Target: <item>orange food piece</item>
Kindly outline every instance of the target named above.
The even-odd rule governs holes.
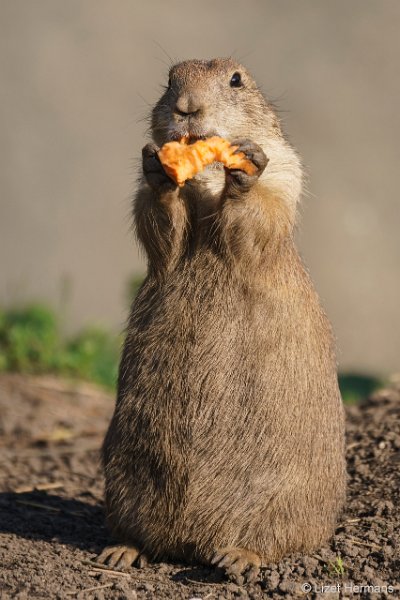
[[[180,142],[176,141],[167,143],[161,148],[158,154],[160,160],[168,176],[176,182],[179,186],[183,186],[186,180],[194,177],[197,173],[202,171],[206,166],[214,162],[221,162],[226,167],[230,169],[239,169],[244,171],[249,175],[254,175],[258,168],[250,161],[245,156],[244,152],[234,153],[238,146],[233,146],[226,140],[217,136],[213,136],[205,140],[199,140],[192,144],[185,143],[185,137]]]

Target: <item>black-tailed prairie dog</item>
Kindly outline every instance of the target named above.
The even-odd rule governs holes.
[[[152,143],[143,147],[143,172],[133,208],[137,236],[148,257],[148,274],[132,306],[120,367],[116,407],[103,447],[108,525],[119,545],[104,550],[101,560],[117,566],[140,565],[145,555],[151,560],[170,559],[210,563],[223,568],[231,577],[250,579],[256,578],[260,566],[293,551],[309,552],[325,542],[333,532],[345,495],[344,423],[331,328],[293,242],[293,229],[301,191],[302,171],[298,156],[283,136],[277,116],[246,68],[230,59],[188,60],[172,67],[167,89],[152,111]],[[179,187],[167,176],[158,157],[159,148],[169,141],[185,138],[190,142],[219,135],[236,146],[257,167],[253,176],[215,162]]]

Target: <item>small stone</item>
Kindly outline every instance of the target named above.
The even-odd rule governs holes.
[[[129,588],[129,586],[128,582],[124,581],[117,581],[114,585],[114,589],[118,592],[120,592],[118,598],[120,600],[137,600],[137,595],[136,591]]]
[[[269,590],[270,591],[275,590],[278,586],[280,579],[280,577],[277,571],[272,571],[270,575],[266,576],[264,580],[265,589]]]
[[[307,574],[311,575],[315,570],[318,566],[318,560],[312,557],[308,556],[307,556],[303,558],[302,563],[305,569]]]
[[[388,545],[387,545],[382,548],[384,555],[391,556],[392,556],[394,552],[394,548],[392,546]]]
[[[363,575],[367,577],[370,581],[371,580],[374,578],[375,574],[374,570],[369,566],[367,565],[365,565],[363,569]]]
[[[293,593],[296,591],[296,584],[295,582],[288,579],[284,579],[279,585],[278,589],[281,591],[286,594]]]
[[[381,588],[385,585],[387,585],[382,579],[378,578],[375,577],[372,581],[371,579],[371,584],[374,586],[376,586]]]
[[[157,571],[160,573],[165,573],[170,572],[171,568],[168,564],[162,563],[160,563],[157,567]]]
[[[249,593],[244,589],[240,589],[235,595],[235,597],[239,598],[239,600],[248,600],[250,597],[250,591]]]
[[[355,557],[359,555],[359,547],[356,546],[349,542],[346,542],[342,547],[342,551],[344,555],[351,557]]]

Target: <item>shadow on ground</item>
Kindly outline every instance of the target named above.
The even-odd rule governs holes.
[[[103,510],[99,504],[93,505],[80,500],[71,499],[39,492],[23,493],[17,493],[6,492],[0,494],[0,533],[9,533],[31,540],[40,540],[61,543],[91,552],[99,552],[110,540],[105,526]]]

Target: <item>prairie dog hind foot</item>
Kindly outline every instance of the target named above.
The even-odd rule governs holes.
[[[211,564],[224,570],[227,576],[240,585],[244,582],[255,582],[258,576],[261,564],[261,559],[259,555],[246,549],[238,547],[227,547],[217,550],[214,554],[211,560]]]
[[[148,562],[147,557],[136,547],[132,545],[117,545],[115,546],[109,546],[105,548],[97,558],[97,562],[104,564],[117,569],[126,569],[132,566],[142,568],[146,566]]]

